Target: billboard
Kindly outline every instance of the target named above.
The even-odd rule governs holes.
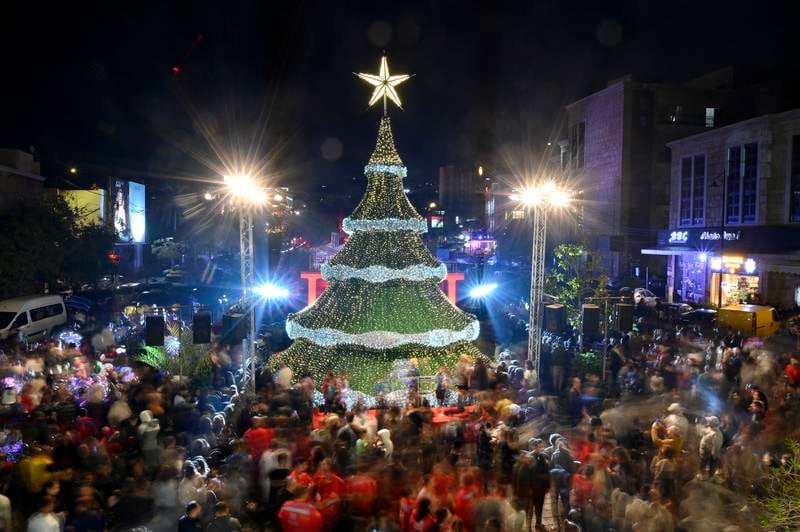
[[[105,208],[106,191],[102,189],[90,189],[86,190],[60,190],[59,195],[69,206],[78,211],[80,216],[78,224],[83,226],[92,225],[100,225],[105,223],[106,206]]]
[[[123,243],[143,243],[145,239],[146,228],[145,207],[145,185],[121,179],[111,179],[110,192],[111,222],[119,241]]]

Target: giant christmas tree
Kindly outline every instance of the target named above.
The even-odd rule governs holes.
[[[317,302],[287,318],[287,333],[295,342],[291,347],[273,358],[272,364],[287,363],[297,373],[309,371],[319,380],[328,371],[348,375],[351,387],[371,394],[374,384],[387,377],[395,360],[417,357],[422,375],[435,373],[441,365],[452,368],[460,355],[482,356],[470,342],[478,337],[479,325],[474,316],[463,312],[450,303],[438,285],[446,276],[446,267],[434,258],[424,245],[420,237],[427,229],[427,223],[416,211],[404,193],[403,180],[407,171],[395,147],[389,118],[386,114],[386,97],[401,105],[394,87],[409,76],[389,76],[386,58],[382,58],[379,76],[358,74],[375,87],[370,106],[383,97],[385,113],[380,122],[376,147],[364,171],[368,181],[366,193],[352,215],[344,220],[343,228],[351,236],[341,251],[322,268],[321,272],[328,285]]]

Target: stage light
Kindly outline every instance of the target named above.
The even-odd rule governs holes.
[[[255,293],[263,298],[271,300],[287,299],[289,297],[290,293],[288,288],[272,283],[266,283],[256,287],[254,290]]]
[[[471,298],[476,299],[487,297],[489,295],[499,286],[495,283],[490,283],[488,284],[479,285],[471,289],[469,293]]]

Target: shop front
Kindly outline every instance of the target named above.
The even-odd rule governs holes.
[[[791,306],[800,292],[800,228],[788,226],[759,226],[743,228],[692,228],[659,232],[658,247],[642,250],[642,255],[658,255],[666,257],[667,299],[671,302],[684,302],[722,306],[743,303],[767,303],[780,306]]]

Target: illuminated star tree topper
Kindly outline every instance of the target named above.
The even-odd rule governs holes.
[[[363,73],[353,73],[358,77],[375,87],[368,104],[370,106],[374,105],[378,100],[383,99],[384,115],[387,115],[387,97],[395,103],[398,107],[402,109],[401,101],[395,87],[407,80],[412,76],[407,74],[397,75],[390,75],[388,63],[386,56],[382,56],[379,69],[379,74],[375,75]]]

